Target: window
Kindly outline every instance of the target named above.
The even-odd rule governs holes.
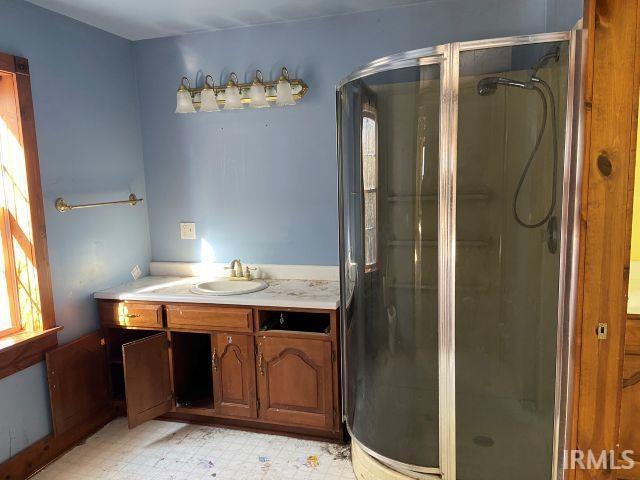
[[[377,235],[378,220],[377,216],[378,164],[377,118],[375,108],[368,102],[363,110],[361,147],[364,202],[364,229],[365,271],[371,271],[377,268],[378,249],[377,244],[378,240]]]
[[[49,335],[56,330],[55,325],[48,261],[41,188],[28,62],[22,58],[0,53],[0,243],[2,250],[0,261],[0,378],[41,359],[42,355],[38,355],[38,345],[55,346],[56,341],[49,338],[44,342],[37,342],[38,337]],[[5,363],[6,359],[16,355],[15,351],[3,357],[8,351],[20,347],[19,367]]]

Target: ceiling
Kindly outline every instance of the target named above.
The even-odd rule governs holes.
[[[137,40],[204,31],[218,30],[346,14],[426,2],[431,0],[223,0],[80,0],[28,0],[29,2],[131,40]]]

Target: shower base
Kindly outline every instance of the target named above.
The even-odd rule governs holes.
[[[357,441],[352,439],[351,445],[352,451],[352,463],[354,472],[358,480],[415,480],[415,476],[407,476],[388,467],[370,455],[361,448]],[[438,477],[424,476],[419,478],[440,478]]]

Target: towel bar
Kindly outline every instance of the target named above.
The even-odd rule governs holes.
[[[127,200],[114,201],[93,203],[87,204],[71,205],[65,202],[63,198],[57,198],[55,202],[55,206],[58,211],[62,213],[72,210],[76,209],[89,208],[93,207],[121,204],[129,204],[133,206],[144,201],[142,198],[138,198],[135,194],[132,193]]]

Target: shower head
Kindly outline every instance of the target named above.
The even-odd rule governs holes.
[[[478,95],[485,96],[495,93],[497,89],[498,85],[508,86],[526,89],[530,90],[534,88],[533,84],[530,82],[522,82],[503,77],[485,77],[478,82],[477,89]]]
[[[497,89],[498,85],[510,86],[532,90],[535,88],[534,83],[540,81],[537,77],[537,73],[540,69],[545,67],[551,60],[559,61],[560,53],[559,47],[556,47],[538,59],[529,71],[530,76],[530,80],[526,82],[517,81],[504,77],[496,76],[486,77],[479,81],[477,88],[478,95],[485,96],[495,93]]]

